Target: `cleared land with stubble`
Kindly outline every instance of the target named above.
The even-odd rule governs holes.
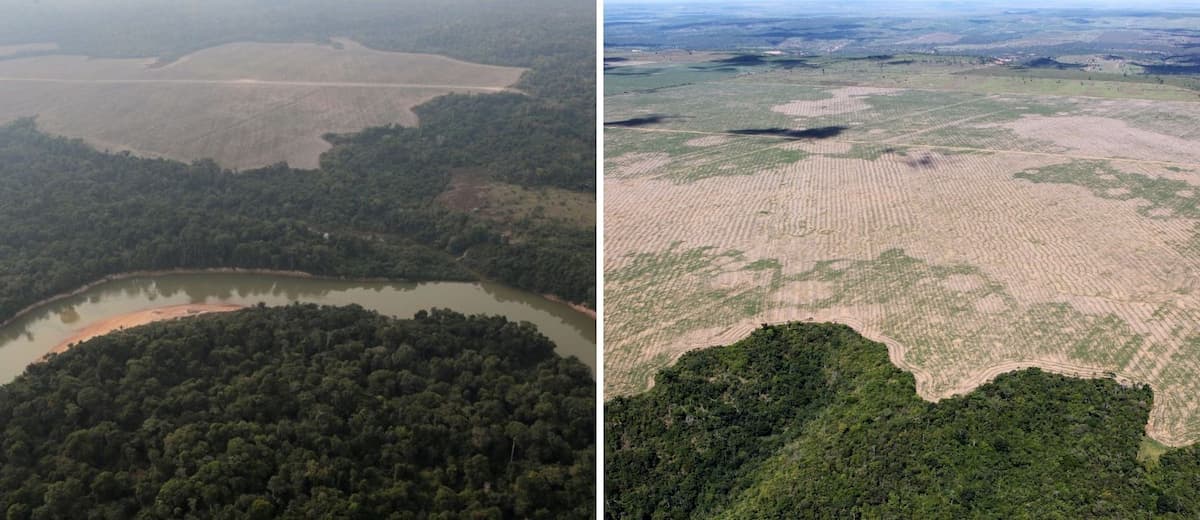
[[[606,97],[606,121],[629,121],[656,115],[654,123],[606,127],[605,224],[606,391],[613,396],[647,389],[655,372],[691,349],[734,342],[762,323],[806,320],[843,322],[888,345],[894,363],[916,375],[919,394],[933,400],[966,392],[1005,371],[1035,365],[1058,373],[1150,384],[1156,393],[1147,433],[1169,446],[1200,441],[1200,239],[1200,106],[1188,92],[1158,85],[1085,83],[1030,85],[1031,94],[954,89],[966,66],[931,63],[883,68],[874,64],[830,62],[823,72],[811,69],[744,73],[671,85],[672,66],[646,65],[659,71],[640,77],[623,67],[619,93]],[[817,130],[790,137],[782,131]]]
[[[346,133],[386,124],[418,125],[413,107],[450,92],[483,93],[504,91],[517,82],[524,69],[474,64],[434,55],[374,51],[348,40],[337,40],[333,45],[242,43],[224,45],[197,52],[161,67],[154,59],[94,59],[78,56],[51,55],[0,61],[0,122],[36,115],[40,129],[52,133],[81,138],[99,148],[189,161],[212,157],[224,167],[247,169],[285,161],[295,167],[316,168],[320,154],[331,146],[320,137],[327,133]]]

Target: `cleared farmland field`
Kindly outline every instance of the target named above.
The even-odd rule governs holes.
[[[931,401],[966,392],[1004,372],[1031,366],[1065,374],[1149,384],[1156,392],[1147,433],[1162,443],[1179,446],[1200,440],[1200,114],[1200,95],[1173,85],[971,76],[980,65],[940,58],[945,62],[883,67],[876,64],[833,60],[797,71],[744,68],[698,80],[695,65],[653,63],[620,67],[606,98],[605,374],[610,396],[647,389],[655,372],[688,350],[737,341],[761,324],[805,320],[843,322],[888,345],[893,362],[916,375],[919,393]],[[990,93],[978,85],[981,80],[1010,86]]]
[[[56,55],[0,60],[0,122],[35,115],[41,130],[82,139],[100,148],[182,160],[212,158],[225,167],[246,169],[284,161],[295,167],[316,168],[320,154],[330,147],[320,136],[329,133],[345,133],[385,124],[417,125],[413,107],[449,92],[501,92],[518,81],[524,69],[468,63],[439,56],[376,51],[347,40],[336,40],[332,45],[239,43],[205,49],[165,65],[150,59],[91,59],[80,56]]]

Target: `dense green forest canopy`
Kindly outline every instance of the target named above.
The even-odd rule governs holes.
[[[383,317],[358,307],[293,306],[277,308],[256,308],[140,327],[96,338],[36,366],[0,390],[0,510],[11,520],[46,518],[594,518],[594,382],[585,364],[555,355],[552,344],[529,325],[435,309],[407,321]]]
[[[762,328],[733,345],[688,353],[674,366],[660,372],[655,387],[642,395],[612,399],[605,407],[606,517],[615,519],[676,518],[1194,518],[1200,514],[1200,451],[1193,447],[1168,451],[1158,459],[1137,460],[1152,398],[1150,389],[1123,387],[1110,380],[1072,379],[1032,369],[1004,375],[967,395],[932,404],[918,398],[913,377],[890,364],[885,345],[866,340],[845,325],[794,323]]]

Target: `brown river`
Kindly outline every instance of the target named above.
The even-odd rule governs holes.
[[[431,282],[422,283],[362,282],[241,273],[201,273],[135,277],[102,283],[77,294],[39,306],[0,329],[0,383],[8,382],[57,346],[104,322],[137,312],[188,305],[284,305],[295,302],[335,305],[357,304],[385,315],[408,318],[418,311],[435,307],[446,308],[466,314],[502,315],[513,321],[529,321],[555,343],[559,354],[578,358],[594,370],[596,363],[596,321],[564,304],[548,300],[539,295],[491,283]]]

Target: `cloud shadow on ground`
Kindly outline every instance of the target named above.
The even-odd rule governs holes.
[[[660,123],[675,119],[682,119],[678,116],[672,116],[657,114],[654,114],[645,116],[615,121],[608,121],[603,124],[606,126],[637,127]]]
[[[729,133],[741,135],[761,135],[774,136],[792,139],[825,139],[835,137],[849,128],[842,126],[827,126],[804,129],[771,128],[745,129],[729,130]]]

